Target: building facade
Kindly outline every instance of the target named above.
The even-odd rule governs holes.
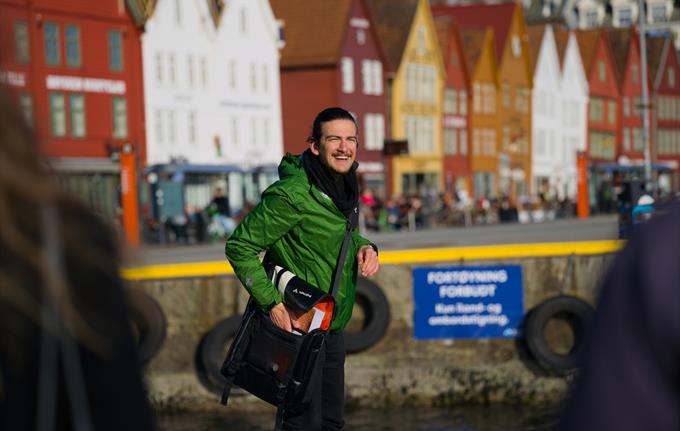
[[[85,0],[62,1],[54,0],[1,0],[0,5],[0,39],[3,43],[0,71],[0,82],[11,88],[30,123],[34,127],[42,150],[62,177],[67,188],[116,223],[123,224],[123,218],[137,222],[136,208],[121,207],[121,166],[118,161],[123,149],[132,151],[140,166],[146,158],[146,139],[144,133],[143,87],[140,37],[143,14],[137,3],[108,0],[93,2]],[[130,225],[131,233],[137,227]]]

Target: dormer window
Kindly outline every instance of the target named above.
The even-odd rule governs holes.
[[[366,35],[364,30],[362,29],[357,29],[356,34],[357,44],[360,45],[364,45],[366,41]]]
[[[589,28],[598,27],[600,23],[600,12],[597,5],[590,1],[584,1],[578,6],[579,24],[579,28]]]
[[[514,57],[519,57],[521,54],[521,45],[519,36],[515,35],[513,35],[511,43],[512,45],[512,52]]]
[[[418,54],[422,55],[426,53],[426,31],[425,27],[421,25],[421,26],[418,27],[417,34],[417,50]]]
[[[632,8],[629,6],[625,6],[623,7],[619,7],[614,10],[614,19],[616,27],[631,27],[633,18],[632,15]]]
[[[675,70],[671,68],[669,68],[667,72],[667,76],[668,86],[672,88],[674,88],[676,83],[675,74]]]
[[[654,23],[663,22],[668,20],[667,10],[667,2],[662,2],[653,2],[655,3],[647,2],[648,18],[648,22]]]

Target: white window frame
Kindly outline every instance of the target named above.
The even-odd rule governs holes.
[[[354,60],[350,57],[343,57],[341,60],[342,89],[343,93],[350,94],[355,91],[354,74]]]

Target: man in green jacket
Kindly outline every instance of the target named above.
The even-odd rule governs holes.
[[[333,282],[332,278],[350,217],[356,217],[359,195],[355,160],[358,147],[358,128],[353,116],[346,110],[337,107],[323,110],[315,118],[309,139],[310,148],[297,157],[286,153],[279,167],[279,180],[264,191],[260,202],[239,225],[226,243],[226,255],[239,279],[259,307],[267,311],[275,324],[288,331],[292,331],[292,321],[279,293],[267,276],[258,256],[262,251],[266,251],[264,260],[284,267],[309,283],[325,291],[330,291]],[[344,371],[345,351],[342,332],[351,316],[355,298],[356,284],[359,268],[363,277],[372,276],[379,270],[377,247],[359,234],[354,228],[336,294],[335,316],[327,340],[321,380],[313,401],[307,411],[296,415],[284,413],[282,426],[284,430],[341,430],[344,426]]]

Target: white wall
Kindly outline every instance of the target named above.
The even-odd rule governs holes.
[[[283,154],[280,90],[278,39],[278,27],[268,2],[264,0],[228,0],[226,4],[217,33],[214,55],[215,61],[214,67],[215,73],[220,79],[216,81],[214,107],[212,114],[215,134],[219,135],[225,156],[229,161],[244,167],[278,164]]]
[[[148,164],[167,163],[174,159],[184,159],[191,164],[229,164],[247,168],[278,163],[283,153],[282,139],[278,53],[278,28],[268,2],[264,0],[227,0],[217,29],[211,16],[206,0],[158,0],[153,16],[148,20],[142,40],[144,71],[146,128]],[[256,87],[251,87],[250,78],[252,65],[256,74]],[[195,121],[195,138],[193,142],[190,124],[191,113]],[[231,86],[231,67],[236,71],[236,86]],[[246,18],[246,32],[242,31],[241,16]],[[218,140],[222,151],[214,144]]]
[[[560,130],[560,120],[562,107],[560,89],[560,67],[552,27],[548,25],[545,29],[534,72],[532,99],[534,109],[532,109],[532,174],[534,178],[531,190],[535,194],[542,191],[536,187],[538,177],[549,179],[551,192],[559,193],[558,180],[558,174],[563,165],[562,154],[562,143],[559,138]]]
[[[147,22],[142,40],[147,148],[147,164],[167,163],[174,158],[183,158],[192,163],[208,163],[215,160],[212,142],[210,112],[217,79],[213,72],[213,47],[215,40],[215,28],[205,0],[158,0],[153,16]],[[193,135],[190,126],[192,116],[194,120]],[[192,64],[191,73],[189,65],[190,60]]]
[[[576,151],[586,151],[587,145],[587,118],[588,84],[575,35],[571,33],[569,38],[564,58],[560,83],[562,98],[562,113],[561,140],[563,144],[563,150],[564,180],[567,186],[568,196],[572,198],[576,198]]]

